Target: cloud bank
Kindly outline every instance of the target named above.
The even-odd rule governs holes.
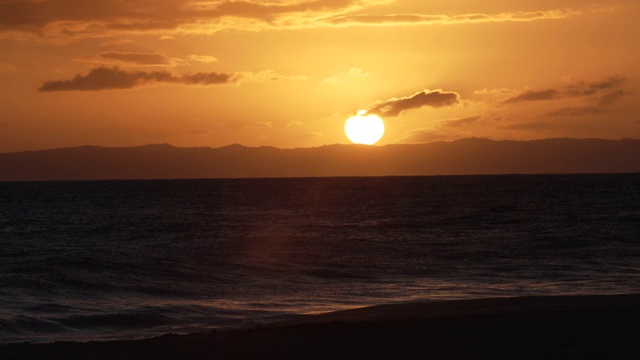
[[[251,0],[204,1],[199,0],[4,0],[0,2],[0,31],[26,33],[37,36],[63,39],[110,36],[126,33],[153,33],[164,36],[180,33],[212,33],[225,30],[256,31],[267,29],[281,29],[325,27],[456,24],[500,22],[517,22],[562,19],[581,14],[570,10],[555,10],[511,12],[492,14],[477,13],[450,15],[416,14],[392,14],[376,15],[361,13],[374,6],[389,3],[393,0],[309,0],[305,1],[285,0],[274,2]]]
[[[213,32],[231,28],[247,30],[246,25],[259,23],[263,26],[278,27],[286,24],[299,25],[301,21],[307,21],[328,16],[334,16],[362,8],[366,5],[382,2],[378,0],[324,0],[271,2],[251,1],[154,0],[2,0],[0,4],[0,31],[20,31],[43,35],[66,37],[101,37],[115,33],[158,32]]]

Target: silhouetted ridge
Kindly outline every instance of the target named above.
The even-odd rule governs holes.
[[[235,144],[219,148],[198,147],[183,148],[165,144],[155,144],[136,147],[110,148],[91,146],[0,154],[0,180],[82,180],[105,179],[199,178],[284,177],[418,175],[434,175],[564,173],[595,173],[640,172],[640,140],[564,139],[549,139],[530,141],[496,141],[478,138],[468,138],[449,142],[438,142],[422,144],[399,144],[383,146],[344,145],[329,145],[313,148],[281,149],[267,146],[256,148]]]

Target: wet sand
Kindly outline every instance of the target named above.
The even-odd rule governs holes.
[[[27,344],[0,346],[0,359],[290,359],[577,359],[640,359],[640,294],[629,295],[596,296],[525,297],[410,303],[376,306],[310,316],[302,316],[256,328],[195,335],[167,335],[146,340],[80,343],[65,342],[35,345]]]

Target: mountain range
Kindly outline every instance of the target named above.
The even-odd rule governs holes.
[[[164,144],[114,148],[90,146],[0,154],[0,181],[134,179],[235,178],[272,177],[378,176],[507,174],[640,172],[640,140],[631,139],[615,140],[591,139],[550,139],[526,141],[498,141],[475,138],[469,138],[448,142],[437,142],[421,144],[400,144],[380,146],[352,145],[331,145],[309,148],[282,149],[271,147],[249,147],[234,145],[218,148],[202,147],[182,148]]]

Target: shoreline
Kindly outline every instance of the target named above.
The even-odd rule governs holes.
[[[640,294],[618,295],[535,296],[404,303],[358,308],[314,315],[302,315],[253,328],[211,332],[207,334],[180,335],[170,334],[148,339],[82,343],[70,342],[59,342],[47,344],[12,344],[0,346],[0,356],[4,359],[31,359],[36,358],[59,359],[206,359],[244,359],[265,358],[296,359],[447,358],[459,359],[478,358],[640,358]]]

